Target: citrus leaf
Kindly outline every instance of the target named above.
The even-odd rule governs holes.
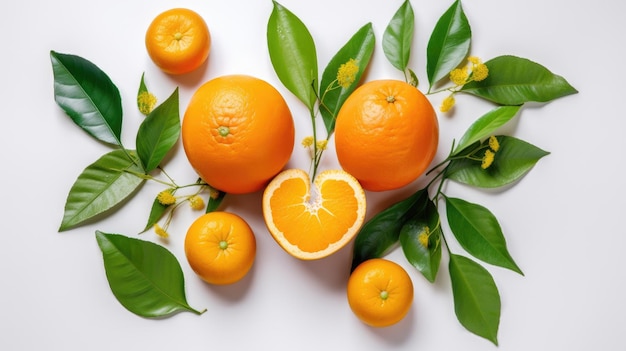
[[[320,84],[320,97],[322,100],[320,110],[328,135],[332,134],[334,130],[336,116],[347,98],[356,88],[370,61],[374,48],[375,36],[370,22],[359,29],[335,55],[324,70]],[[337,85],[337,76],[341,66],[352,59],[358,67],[358,72],[355,74],[353,83],[346,87],[342,87]]]
[[[104,72],[91,62],[78,56],[58,53],[52,50],[50,54],[54,78],[54,93],[56,102],[76,124],[89,134],[98,140],[111,144],[121,146],[122,110],[121,97],[118,89]]]
[[[173,254],[161,246],[151,242],[127,237],[123,235],[104,233],[96,230],[96,238],[103,255],[104,265],[108,282],[112,292],[116,298],[127,310],[140,316],[151,318],[169,316],[177,312],[188,311],[198,314],[204,313],[193,308],[187,304],[184,288],[184,276],[179,263]]]
[[[500,146],[494,157],[494,162],[486,169],[482,169],[480,161],[473,160],[466,158],[455,159],[450,162],[446,170],[446,177],[451,180],[468,185],[483,188],[496,188],[511,184],[527,174],[538,161],[549,153],[529,143],[511,136],[497,136],[496,138]],[[478,149],[485,149],[487,144],[486,139],[481,145],[476,147]]]
[[[404,255],[411,264],[418,269],[427,280],[431,282],[435,281],[438,271],[441,259],[442,246],[441,245],[441,229],[439,216],[436,207],[432,201],[429,199],[424,212],[408,221],[401,229],[399,239]],[[424,235],[425,239],[420,238],[420,235]],[[422,240],[425,240],[426,246]]]
[[[508,252],[505,239],[500,226],[494,215],[486,208],[477,204],[471,203],[461,199],[446,197],[446,210],[448,223],[451,230],[461,246],[471,255],[487,263],[506,268],[523,275],[522,272]]]
[[[461,138],[456,146],[453,155],[457,154],[472,144],[494,134],[495,131],[513,118],[517,114],[521,107],[522,106],[500,106],[490,111],[481,117],[472,124]]]
[[[502,105],[518,105],[528,102],[546,102],[578,92],[562,77],[553,73],[543,66],[527,59],[508,55],[504,55],[490,60],[485,63],[489,70],[489,74],[487,78],[479,82],[473,81],[463,86],[461,91],[466,92]]]
[[[424,210],[429,199],[427,191],[422,188],[409,197],[394,204],[377,214],[364,224],[355,239],[351,270],[353,270],[361,263],[369,259],[382,257],[392,246],[398,242],[401,228],[410,218],[416,216]]]
[[[166,212],[172,205],[164,205],[155,198],[153,202],[147,223],[141,233],[145,232],[154,226],[163,216]]]
[[[59,231],[65,231],[111,209],[132,194],[140,185],[144,183],[144,179],[134,174],[143,174],[143,170],[131,159],[135,154],[128,155],[124,150],[118,149],[106,154],[84,169],[72,186],[66,201],[63,219]]]
[[[414,28],[414,12],[409,0],[405,0],[393,16],[386,28],[383,34],[382,45],[384,54],[388,60],[394,67],[403,72],[406,71],[410,57]]]
[[[311,112],[315,105],[318,80],[318,72],[316,48],[312,36],[302,21],[290,11],[277,2],[273,0],[273,10],[270,16],[267,27],[267,37],[270,60],[276,73],[282,84],[308,107]]]
[[[427,75],[431,88],[439,81],[445,77],[463,61],[467,55],[469,51],[471,40],[471,28],[468,20],[462,8],[460,0],[456,0],[439,19],[435,26],[427,45]]]
[[[166,155],[176,143],[179,137],[181,128],[180,124],[179,109],[178,88],[176,88],[169,98],[153,110],[142,122],[138,130],[136,141],[137,153],[142,162],[146,173],[156,169]]]
[[[207,204],[206,211],[204,212],[208,213],[216,211],[218,209],[227,193],[223,192],[224,191],[214,190],[218,192],[216,197],[210,196],[209,196]]]
[[[501,305],[500,296],[496,285],[492,277],[487,270],[477,263],[466,257],[451,253],[449,263],[449,271],[452,287],[454,301],[455,313],[459,321],[467,330],[492,342],[496,345],[498,344],[497,337],[500,319],[501,309]]]
[[[138,95],[148,92],[147,85],[146,87],[145,80],[145,73],[142,73],[142,74],[139,87],[138,90]]]

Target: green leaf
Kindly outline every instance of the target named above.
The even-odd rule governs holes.
[[[121,97],[118,89],[112,82],[109,77],[94,64],[78,56],[58,53],[51,50],[50,54],[54,78],[54,93],[56,102],[76,124],[93,137],[103,142],[121,146],[122,110]]]
[[[224,191],[214,190],[218,192],[218,194],[215,198],[211,196],[209,196],[206,209],[206,213],[217,211],[227,193],[223,192]]]
[[[498,150],[495,154],[493,163],[486,169],[481,168],[481,162],[479,161],[463,158],[452,160],[449,164],[446,171],[446,177],[457,182],[477,187],[486,188],[496,188],[511,184],[527,174],[538,161],[549,153],[531,144],[511,136],[497,136],[496,138],[500,146]],[[483,150],[487,148],[487,141],[485,140],[481,145],[477,144],[476,149]],[[482,153],[477,157],[483,157]]]
[[[438,81],[445,77],[463,61],[469,52],[471,40],[471,28],[468,20],[462,8],[461,1],[456,0],[439,19],[432,33],[427,46],[427,74],[430,85],[429,91]]]
[[[517,114],[521,107],[519,106],[500,106],[490,111],[481,117],[472,124],[461,138],[456,146],[453,155],[457,154],[472,144],[494,134],[495,131],[513,118]]]
[[[147,223],[141,233],[145,232],[154,226],[163,216],[166,212],[172,205],[164,205],[155,198],[153,202]]]
[[[317,98],[318,72],[316,48],[311,34],[301,20],[291,12],[277,2],[273,0],[273,10],[268,21],[267,36],[269,55],[274,69],[278,77],[285,87],[306,105],[310,111],[313,111]]]
[[[384,53],[389,62],[400,71],[405,72],[407,68],[410,57],[414,28],[414,12],[409,0],[405,0],[396,12],[387,26],[383,34],[382,44]]]
[[[496,285],[492,277],[487,270],[477,263],[468,258],[459,255],[451,254],[449,262],[449,271],[452,287],[456,317],[459,321],[467,330],[492,342],[496,345],[498,344],[497,336],[499,325],[501,309],[501,305],[500,296]]]
[[[174,255],[161,246],[151,242],[132,238],[117,234],[110,234],[96,231],[96,238],[103,255],[104,265],[108,282],[115,297],[127,310],[140,316],[151,318],[169,316],[177,312],[188,311],[201,315],[204,311],[198,311],[189,306],[186,300],[184,285],[184,276],[180,265]]]
[[[509,269],[523,275],[522,272],[508,252],[505,239],[500,226],[494,215],[486,208],[477,204],[471,203],[461,199],[445,197],[448,224],[455,237],[459,243],[468,253],[485,262],[491,264]]]
[[[320,92],[321,103],[320,110],[328,135],[333,134],[335,123],[335,119],[344,102],[348,97],[356,88],[370,61],[374,48],[375,36],[370,22],[359,29],[339,51],[335,55],[324,70],[320,84]],[[340,67],[350,61],[352,58],[355,62],[359,69],[354,78],[354,82],[345,88],[337,85],[337,77]]]
[[[400,232],[399,240],[405,256],[410,263],[419,270],[426,279],[431,282],[435,282],[441,259],[442,246],[441,245],[441,236],[442,234],[438,212],[436,207],[432,201],[429,199],[424,212],[408,221],[402,228]],[[425,236],[426,247],[419,235]]]
[[[361,263],[369,259],[382,257],[390,248],[398,242],[401,228],[411,218],[416,216],[424,210],[429,200],[427,189],[421,189],[409,197],[394,204],[377,214],[364,224],[355,239],[351,270],[353,270]]]
[[[470,82],[460,90],[502,105],[519,105],[529,101],[540,102],[546,102],[578,92],[562,77],[553,73],[543,66],[528,59],[507,55],[497,57],[484,63],[489,68],[489,74],[486,79],[478,82]]]
[[[148,92],[147,85],[146,87],[145,80],[145,73],[142,73],[141,79],[140,81],[140,85],[138,91],[138,95],[142,94],[143,93]]]
[[[64,215],[59,231],[65,231],[111,209],[132,194],[145,180],[135,174],[143,174],[143,170],[131,159],[135,154],[128,155],[124,150],[117,149],[107,153],[86,168],[79,176],[70,190],[65,206]]]
[[[181,126],[180,127],[178,88],[176,88],[169,98],[153,110],[144,120],[140,126],[137,134],[136,141],[137,152],[147,173],[157,168],[163,159],[176,143],[179,137]]]

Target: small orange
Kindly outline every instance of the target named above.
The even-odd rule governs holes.
[[[145,37],[145,44],[149,55],[155,64],[163,71],[170,74],[182,74],[191,72],[201,66],[208,59],[211,43],[211,37],[207,24],[199,14],[189,9],[183,8],[174,8],[161,13],[154,18],[147,30]]]
[[[343,170],[327,170],[318,174],[313,183],[313,190],[311,190],[311,182],[307,173],[299,169],[290,169],[282,172],[270,182],[263,194],[263,211],[265,222],[272,236],[285,251],[297,258],[305,260],[319,259],[328,256],[342,248],[355,236],[363,222],[366,210],[366,200],[364,192],[357,180]]]
[[[343,169],[350,173],[360,181],[364,189],[372,191],[382,191],[400,188],[412,182],[421,175],[432,161],[437,151],[439,134],[437,116],[429,100],[416,88],[405,82],[394,80],[378,80],[365,83],[354,91],[347,99],[337,115],[335,133],[335,144],[338,160]]]
[[[182,142],[189,162],[203,180],[212,186],[227,193],[240,194],[260,191],[288,162],[294,146],[295,128],[291,113],[283,97],[273,86],[261,79],[244,75],[229,75],[212,79],[199,87],[190,100],[182,124]]]
[[[249,271],[253,265],[256,254],[256,241],[253,231],[244,219],[232,213],[216,211],[205,214],[196,219],[189,228],[186,235],[184,245],[186,257],[191,267],[198,276],[208,283],[219,285],[232,284],[242,279]]]
[[[347,296],[350,307],[355,315],[365,324],[375,327],[386,327],[395,324],[404,318],[410,309],[413,301],[413,285],[409,275],[401,266],[394,262],[380,258],[374,258],[366,261],[358,265],[349,277],[347,285]]]

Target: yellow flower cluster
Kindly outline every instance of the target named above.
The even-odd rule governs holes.
[[[446,112],[450,111],[455,104],[455,101],[454,94],[451,94],[443,100],[440,106],[440,111],[445,113]]]
[[[165,206],[173,205],[176,201],[176,197],[172,194],[171,190],[167,189],[169,190],[164,190],[160,192],[157,196],[157,201],[161,204]]]
[[[356,80],[356,76],[359,71],[358,61],[354,59],[350,59],[349,61],[345,63],[340,65],[337,74],[337,79],[338,85],[345,89],[349,87]]]
[[[308,136],[304,138],[303,137],[302,143],[301,141],[303,147],[307,148],[312,146],[314,142],[314,140],[313,136]]]
[[[157,100],[156,96],[146,91],[142,91],[144,92],[139,93],[137,97],[137,101],[138,107],[141,113],[145,115],[148,115],[154,108],[157,102]]]
[[[490,136],[489,140],[488,141],[489,149],[486,150],[482,159],[481,163],[481,167],[482,169],[486,169],[491,166],[495,158],[495,153],[499,150],[500,146],[498,139],[494,136]]]
[[[429,244],[430,231],[429,227],[425,227],[423,231],[418,235],[418,241],[424,248],[428,248]]]
[[[190,207],[194,210],[200,210],[204,209],[205,204],[203,198],[197,195],[194,195],[189,198]]]
[[[157,224],[154,225],[154,230],[157,235],[162,238],[167,238],[169,237],[169,233],[159,225]]]

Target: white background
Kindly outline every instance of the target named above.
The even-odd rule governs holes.
[[[250,74],[271,82],[286,97],[297,123],[297,141],[289,167],[307,168],[307,155],[298,142],[311,131],[305,108],[279,83],[269,62],[265,32],[272,5],[270,0],[136,1],[23,0],[1,3],[0,112],[2,131],[0,146],[2,197],[0,272],[1,279],[0,350],[238,350],[261,349],[290,350],[622,350],[626,325],[626,285],[622,255],[626,242],[624,219],[626,190],[623,179],[625,117],[623,111],[625,5],[619,0],[576,1],[554,0],[463,0],[463,6],[473,28],[472,54],[487,59],[506,53],[526,57],[565,77],[580,93],[543,105],[528,106],[504,131],[550,152],[521,182],[504,191],[484,192],[449,183],[445,192],[480,204],[493,211],[503,228],[510,252],[526,276],[489,266],[503,299],[498,348],[462,328],[455,318],[445,255],[436,284],[429,284],[396,250],[386,257],[403,265],[410,272],[415,288],[414,308],[402,322],[387,329],[372,329],[359,322],[350,311],[344,294],[352,246],[329,258],[313,262],[298,261],[281,250],[265,229],[260,210],[260,193],[226,198],[224,209],[242,215],[255,229],[259,246],[253,271],[241,282],[227,287],[211,287],[198,279],[188,267],[181,248],[185,230],[197,214],[185,209],[176,213],[167,247],[177,256],[185,273],[187,300],[194,307],[208,310],[201,316],[184,312],[162,320],[143,319],[123,309],[109,290],[94,233],[96,229],[136,237],[146,220],[151,202],[160,187],[150,182],[120,210],[103,220],[58,234],[67,193],[82,169],[109,150],[79,130],[54,102],[49,50],[80,55],[102,68],[120,89],[124,109],[123,142],[134,146],[134,134],[142,118],[133,103],[143,71],[149,88],[163,101],[178,85],[182,114],[193,91],[209,78],[232,73]],[[311,1],[283,0],[282,4],[300,17],[310,30],[317,44],[320,72],[337,49],[360,27],[371,20],[378,41],[367,79],[403,78],[385,59],[381,45],[382,32],[402,1],[325,0]],[[178,5],[194,9],[206,19],[214,39],[208,64],[196,73],[177,78],[163,74],[149,61],[143,42],[146,27],[159,12]],[[453,1],[412,0],[416,23],[411,65],[423,82],[419,88],[426,90],[425,48],[434,24]],[[444,158],[453,138],[459,138],[470,123],[492,106],[469,96],[459,96],[455,114],[440,115],[441,143],[437,160]],[[403,190],[385,193],[368,193],[368,217],[424,184],[420,180]],[[179,183],[193,182],[195,178],[179,145],[165,167]],[[338,167],[332,149],[326,153],[323,168]],[[431,100],[436,107],[444,96],[434,95]],[[158,241],[151,231],[140,238]],[[454,243],[450,249],[463,253]]]

